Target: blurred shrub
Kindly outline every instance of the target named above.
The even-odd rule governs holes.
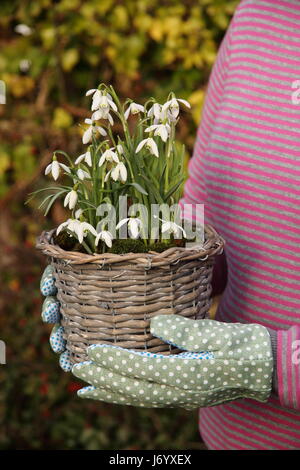
[[[47,147],[51,151],[58,139],[69,148],[70,134],[69,127],[72,122],[84,118],[88,101],[84,96],[84,91],[103,81],[113,84],[121,95],[139,99],[153,95],[160,100],[165,100],[170,89],[194,104],[194,123],[198,122],[205,84],[219,44],[238,0],[124,0],[71,0],[25,0],[19,1],[1,0],[0,79],[5,81],[7,88],[7,105],[2,107],[0,158],[0,196],[19,178],[18,159],[24,161],[22,155],[26,144],[28,159],[37,163],[41,152]],[[189,117],[181,126],[182,136],[191,150],[195,129]],[[28,165],[22,177],[28,178],[32,171],[32,166]],[[27,26],[27,32],[18,33],[20,24]]]
[[[179,137],[191,153],[207,79],[219,45],[238,0],[1,0],[0,31],[0,79],[5,81],[7,89],[7,105],[0,105],[0,306],[0,337],[7,342],[8,364],[0,369],[0,448],[63,449],[135,449],[188,448],[199,447],[196,412],[190,413],[180,410],[143,410],[78,400],[74,395],[79,383],[59,369],[56,356],[51,352],[48,343],[49,328],[40,321],[41,299],[37,288],[43,262],[34,249],[35,238],[42,228],[53,226],[62,216],[61,205],[56,205],[46,222],[33,206],[24,208],[25,195],[41,182],[43,171],[54,149],[62,148],[71,154],[80,151],[81,143],[77,123],[87,116],[89,100],[84,96],[85,91],[102,81],[113,84],[121,96],[130,97],[137,101],[153,96],[159,100],[165,100],[170,89],[193,104],[192,117],[186,112],[180,122]]]

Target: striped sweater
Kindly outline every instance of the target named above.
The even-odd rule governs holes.
[[[223,41],[211,75],[201,122],[189,168],[189,178],[186,184],[183,203],[204,203],[206,222],[213,224],[226,241],[227,274],[223,269],[221,277],[227,275],[227,283],[215,318],[220,321],[258,323],[274,330],[277,337],[277,364],[278,394],[274,393],[266,404],[246,399],[200,410],[200,432],[209,449],[300,449],[300,356],[297,352],[300,348],[300,115],[300,22],[300,0],[242,0]]]

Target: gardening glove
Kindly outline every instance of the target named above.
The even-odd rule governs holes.
[[[52,350],[56,353],[60,354],[59,359],[60,368],[67,372],[71,371],[72,365],[70,361],[70,355],[68,350],[66,350],[66,342],[63,337],[64,330],[60,323],[60,304],[56,297],[57,290],[55,286],[55,280],[52,266],[48,265],[43,273],[40,284],[41,293],[46,297],[43,304],[42,311],[42,320],[46,323],[55,324],[50,335],[50,343]]]
[[[166,342],[187,351],[180,354],[166,356],[161,354],[123,349],[115,346],[96,344],[88,348],[89,361],[73,365],[72,374],[91,385],[78,391],[78,395],[83,398],[89,398],[114,403],[145,407],[182,407],[188,409],[211,406],[242,398],[251,398],[263,402],[267,401],[271,393],[273,364],[270,336],[266,328],[257,324],[224,323],[211,320],[194,321],[177,315],[160,315],[151,320],[151,333]]]

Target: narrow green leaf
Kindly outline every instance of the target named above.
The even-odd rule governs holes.
[[[157,201],[161,204],[165,203],[164,202],[159,192],[155,186],[149,178],[145,176],[145,175],[141,173],[141,177],[147,181],[148,185],[149,188],[156,200]]]
[[[129,186],[133,186],[134,187],[141,193],[147,196],[148,194],[144,188],[138,183],[134,182],[135,183],[130,183]]]
[[[183,182],[184,181],[184,177],[182,177],[167,193],[164,197],[165,201],[167,201],[177,190]]]

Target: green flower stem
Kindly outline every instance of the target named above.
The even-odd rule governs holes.
[[[74,168],[74,164],[69,155],[65,152],[61,150],[56,150],[55,152],[54,150],[53,156],[57,157],[56,156],[56,154],[60,154],[64,156],[68,161],[70,165],[71,168]]]
[[[171,123],[171,130],[169,138],[167,143],[166,154],[167,163],[165,173],[165,187],[164,189],[166,194],[169,188],[169,172],[171,161],[170,156],[172,149],[173,142],[175,137],[175,128],[174,123]]]
[[[120,120],[122,125],[127,145],[130,149],[131,145],[131,140],[127,122],[124,116],[124,114],[122,106],[116,93],[114,89],[111,85],[108,90],[117,106],[119,110],[120,111],[116,113]]]

